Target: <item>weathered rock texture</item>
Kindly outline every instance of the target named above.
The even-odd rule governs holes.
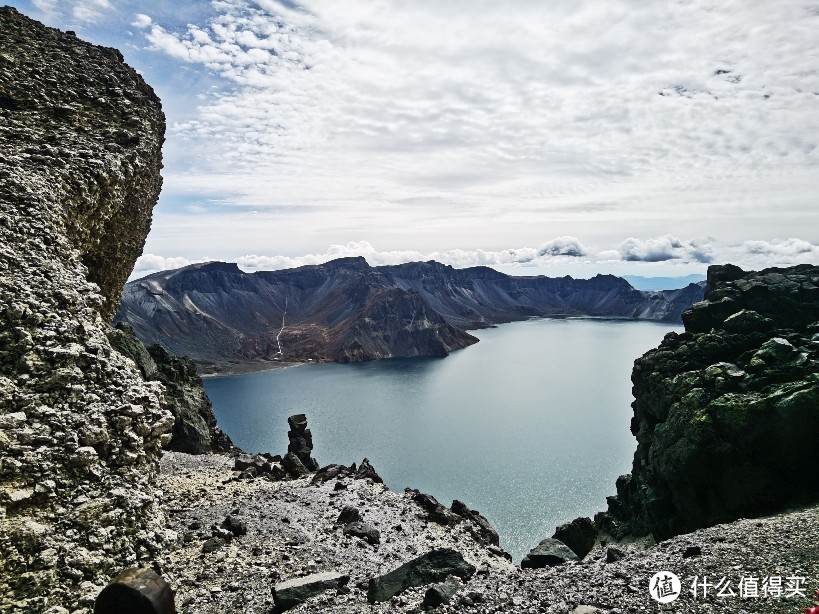
[[[677,291],[639,292],[621,278],[600,275],[592,279],[512,277],[485,267],[457,269],[432,261],[371,268],[363,258],[342,258],[325,264],[271,272],[244,273],[234,264],[212,262],[154,274],[127,284],[116,320],[128,322],[146,345],[158,343],[174,354],[190,356],[205,369],[227,368],[232,364],[309,360],[352,362],[392,357],[442,356],[478,341],[465,331],[537,316],[585,316],[644,319],[678,322],[682,311],[702,298],[703,287],[693,284]]]
[[[307,420],[305,414],[297,414],[289,417],[288,420],[289,429],[288,434],[289,441],[288,448],[288,454],[294,454],[298,459],[309,471],[314,472],[318,470],[319,466],[316,460],[311,456],[313,447],[312,434],[310,430],[307,426]]]
[[[174,415],[174,423],[171,440],[164,448],[176,451],[196,454],[229,451],[234,447],[228,435],[217,426],[215,413],[193,362],[188,358],[172,356],[160,346],[156,345],[146,348],[126,324],[121,323],[107,332],[110,342],[117,351],[133,360],[146,380],[161,382],[165,391],[162,406]]]
[[[158,98],[116,50],[97,47],[24,17],[11,8],[0,8],[0,553],[0,611],[43,613],[62,606],[83,613],[110,576],[146,558],[166,539],[161,511],[151,481],[174,419],[160,405],[161,386],[145,382],[133,363],[113,350],[104,332],[119,300],[119,291],[142,247],[159,188],[164,119]]]
[[[617,479],[617,497],[610,498],[609,515],[620,523],[613,529],[640,534],[651,532],[658,540],[717,523],[774,511],[790,503],[804,503],[819,500],[819,474],[816,470],[816,451],[819,438],[819,267],[808,265],[746,273],[733,265],[709,267],[706,299],[684,314],[685,334],[669,333],[659,347],[636,361],[632,377],[635,397],[632,431],[639,440],[631,474]]]

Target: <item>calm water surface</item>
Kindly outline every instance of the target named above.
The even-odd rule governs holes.
[[[245,451],[283,453],[287,446],[287,415],[306,412],[314,438],[314,455],[321,464],[359,462],[367,456],[390,488],[400,492],[406,485],[434,495],[448,506],[454,497],[485,514],[501,536],[501,544],[518,560],[544,537],[551,536],[556,525],[606,508],[605,496],[613,494],[616,476],[629,471],[636,442],[630,433],[631,371],[634,359],[658,344],[667,331],[681,329],[658,323],[625,321],[537,319],[475,332],[481,342],[444,359],[392,359],[352,365],[322,364],[237,376],[208,378],[204,381],[221,426]]]

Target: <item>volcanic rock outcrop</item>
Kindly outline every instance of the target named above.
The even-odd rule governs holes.
[[[117,351],[133,360],[146,380],[160,382],[165,389],[161,405],[175,416],[171,439],[164,449],[195,454],[230,451],[233,447],[231,439],[217,426],[215,413],[193,362],[189,358],[172,356],[163,347],[156,345],[146,348],[126,324],[121,323],[108,331],[109,341]]]
[[[683,334],[669,333],[660,346],[636,361],[632,377],[635,398],[632,430],[638,441],[631,474],[617,479],[617,496],[609,499],[609,517],[615,520],[614,532],[649,533],[660,539],[738,518],[773,512],[789,504],[808,503],[819,500],[819,474],[816,470],[816,451],[819,440],[819,267],[808,265],[746,273],[733,265],[709,267],[706,299],[682,315],[686,330]]]
[[[159,190],[164,118],[158,98],[116,50],[90,45],[67,33],[45,27],[9,8],[0,8],[0,553],[0,612],[84,612],[109,577],[140,560],[148,560],[168,537],[153,481],[163,443],[168,441],[174,418],[161,405],[162,386],[145,382],[134,364],[113,349],[105,333],[119,300],[120,290],[142,248]]]
[[[478,341],[465,331],[537,316],[592,316],[679,322],[681,312],[702,297],[703,288],[695,283],[677,291],[639,292],[621,278],[600,275],[592,279],[512,277],[482,266],[458,270],[432,261],[371,268],[363,258],[342,258],[325,264],[271,272],[244,273],[234,264],[213,262],[150,275],[127,285],[115,320],[129,323],[145,345],[160,344],[174,354],[191,356],[205,370],[223,368],[232,363],[311,360],[353,362],[389,357],[442,356]]]

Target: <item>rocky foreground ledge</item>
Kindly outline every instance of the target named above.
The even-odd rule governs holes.
[[[163,506],[169,511],[169,527],[178,537],[177,545],[156,559],[161,572],[175,589],[179,614],[224,613],[269,614],[276,606],[273,589],[308,583],[314,585],[303,603],[283,602],[291,613],[329,612],[338,614],[402,612],[609,614],[657,611],[659,606],[649,595],[649,580],[660,570],[672,571],[683,581],[682,594],[673,604],[673,612],[797,613],[816,603],[811,597],[819,585],[819,539],[818,506],[712,527],[655,544],[650,541],[596,542],[584,559],[541,569],[521,569],[506,558],[502,550],[480,535],[478,524],[466,518],[443,523],[416,491],[392,492],[375,480],[345,475],[322,482],[310,474],[294,480],[271,479],[262,474],[254,479],[236,476],[235,459],[224,455],[191,455],[169,452],[163,456],[158,484],[164,494]],[[456,569],[419,576],[419,584],[373,603],[373,585],[389,584],[388,574],[427,554],[452,551],[461,562]],[[731,582],[734,597],[718,597],[714,588],[695,597],[689,592],[695,576],[706,583]],[[744,577],[757,579],[760,598],[740,598],[737,585]],[[764,577],[782,578],[783,597],[762,596]],[[784,599],[788,576],[805,578],[800,595]],[[438,514],[453,513],[442,506]]]

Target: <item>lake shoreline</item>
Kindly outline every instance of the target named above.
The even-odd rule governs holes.
[[[196,363],[197,374],[203,378],[243,375],[270,371],[274,371],[307,365],[324,364],[345,364],[338,361],[315,359],[310,359],[303,361],[248,360],[243,362],[213,363]],[[498,328],[505,325],[523,322],[550,320],[563,321],[569,320],[615,322],[647,322],[661,325],[680,326],[678,322],[669,322],[645,320],[638,318],[631,318],[611,316],[599,316],[560,314],[553,314],[545,316],[531,316],[523,319],[493,324],[478,328],[467,329],[467,332],[477,332]],[[391,356],[362,362],[373,362],[387,360],[413,358],[429,358],[425,356],[411,357]],[[454,350],[450,353],[468,349],[476,344]]]

